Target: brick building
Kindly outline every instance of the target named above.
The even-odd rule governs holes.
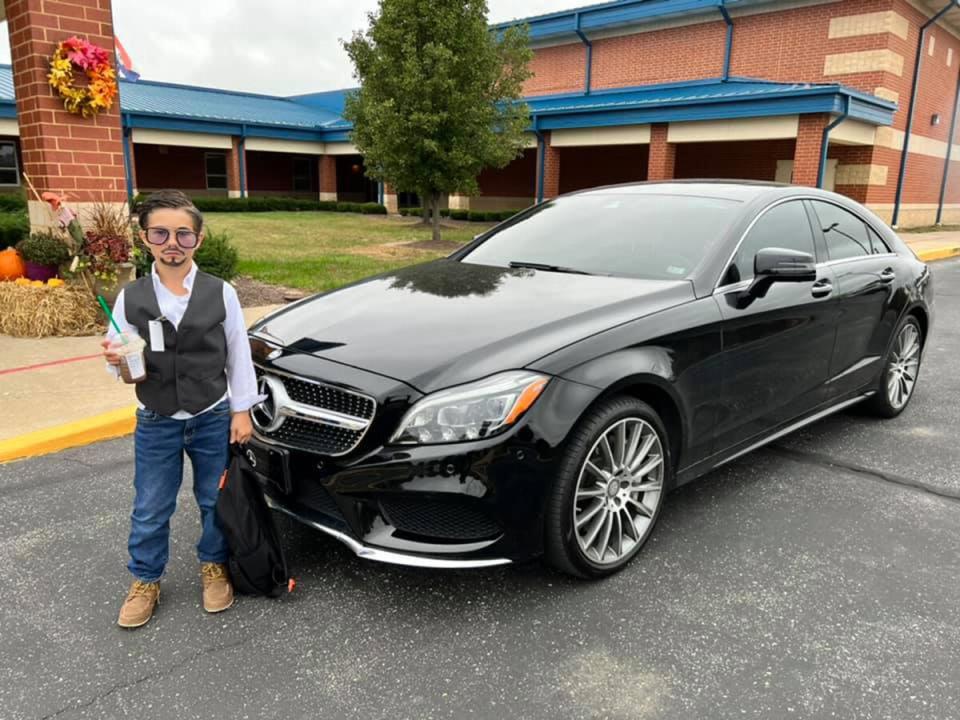
[[[524,90],[533,115],[525,153],[506,168],[482,173],[478,197],[450,196],[451,207],[482,209],[517,207],[579,188],[633,180],[704,177],[746,178],[822,185],[855,198],[901,226],[960,221],[960,161],[954,124],[960,77],[960,9],[945,0],[620,0],[526,19],[535,52],[532,77]],[[120,108],[91,122],[54,112],[58,105],[40,75],[56,41],[77,32],[110,46],[109,0],[6,0],[14,67],[0,67],[0,186],[15,186],[18,168],[28,166],[47,188],[120,198],[135,191],[175,185],[189,192],[238,196],[274,193],[356,201],[383,200],[395,208],[396,198],[364,177],[363,159],[349,141],[349,126],[341,117],[345,91],[275,97],[149,82],[121,83]]]

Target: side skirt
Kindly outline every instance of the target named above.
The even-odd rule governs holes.
[[[798,421],[792,423],[756,441],[717,460],[710,458],[682,471],[677,478],[676,486],[680,486],[755,450],[779,439],[795,431],[858,403],[874,395],[875,391],[871,390],[825,408]]]

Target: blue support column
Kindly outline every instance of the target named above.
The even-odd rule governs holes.
[[[947,5],[921,26],[919,39],[916,53],[913,79],[903,146],[901,153],[901,159],[898,176],[893,214],[891,224],[894,228],[898,226],[905,177],[916,102],[927,32],[930,26],[936,22],[949,10],[957,6],[960,0],[952,0]]]
[[[942,179],[935,224],[942,225],[942,217],[946,191],[948,180],[957,119],[958,107],[960,104],[960,74],[958,74],[957,88],[955,92],[955,96],[947,144],[947,150]]]
[[[733,32],[734,28],[733,23],[725,4],[725,0],[720,0],[719,8],[727,27],[726,32],[726,38],[722,79],[725,83],[729,78],[731,60],[733,36]]]
[[[134,170],[132,150],[132,129],[129,125],[129,118],[125,115],[121,115],[124,163],[125,167],[125,179],[128,202],[132,202],[134,196],[133,179],[133,172]]]
[[[826,170],[830,131],[836,127],[849,116],[850,96],[845,96],[845,104],[843,113],[825,127],[822,134],[820,163],[818,168],[817,187],[822,189]]]
[[[542,203],[544,192],[545,150],[545,139],[538,126],[538,118],[534,116],[534,124],[533,131],[537,138],[538,157],[537,162],[536,191],[536,204]]]
[[[592,44],[580,28],[580,20],[581,16],[578,12],[576,15],[576,27],[575,31],[578,36],[585,47],[585,79],[584,94],[589,96],[591,89],[592,63]]]
[[[247,195],[246,178],[246,162],[245,153],[246,125],[241,125],[241,135],[238,150],[239,155],[238,159],[240,191],[240,197],[244,199]]]

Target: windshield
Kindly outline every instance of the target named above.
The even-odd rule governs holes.
[[[646,279],[681,279],[687,277],[704,255],[706,249],[719,238],[738,212],[740,202],[721,198],[656,194],[611,194],[605,193],[572,195],[543,203],[525,218],[494,233],[462,258],[461,262],[506,267],[530,266],[561,271],[624,276]]]

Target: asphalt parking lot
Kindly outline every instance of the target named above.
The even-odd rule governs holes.
[[[915,397],[901,418],[881,422],[853,411],[833,417],[669,495],[658,530],[640,557],[621,574],[597,584],[573,581],[536,565],[469,572],[427,572],[363,562],[333,541],[281,519],[300,586],[280,601],[244,598],[229,612],[213,617],[202,613],[194,549],[199,524],[187,481],[174,520],[171,559],[157,616],[144,628],[130,633],[113,624],[128,583],[125,546],[131,498],[132,440],[127,438],[0,467],[0,718],[523,718],[957,718],[960,709],[960,259],[935,265],[937,316]]]

